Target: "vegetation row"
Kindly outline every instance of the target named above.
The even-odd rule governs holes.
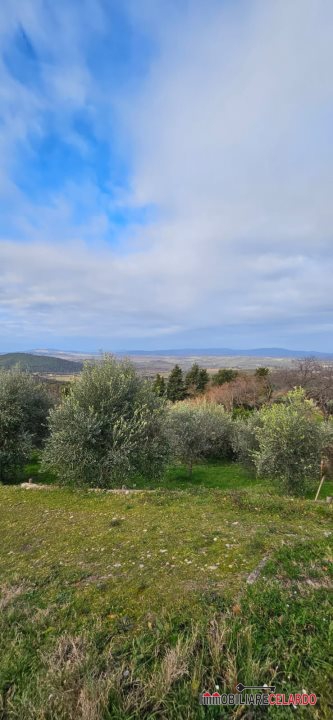
[[[321,463],[329,467],[332,455],[333,425],[327,401],[315,401],[304,387],[274,392],[268,369],[260,368],[249,380],[257,389],[251,405],[247,394],[245,402],[231,405],[214,391],[227,386],[228,392],[236,396],[240,378],[232,371],[220,370],[211,388],[204,392],[209,380],[207,371],[194,365],[183,381],[181,368],[177,365],[170,375],[165,390],[160,375],[152,382],[142,378],[130,362],[105,356],[99,363],[85,366],[81,375],[62,395],[60,402],[55,403],[47,389],[32,376],[18,369],[0,370],[0,481],[11,482],[17,480],[34,447],[42,452],[43,466],[56,474],[59,483],[77,486],[106,488],[120,485],[137,476],[163,479],[168,464],[177,462],[187,465],[190,475],[194,464],[207,460],[236,459],[254,468],[258,476],[269,478],[287,493],[301,494],[318,484]],[[180,387],[183,392],[183,401],[179,396]]]

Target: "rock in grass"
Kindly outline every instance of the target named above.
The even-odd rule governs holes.
[[[250,574],[247,579],[247,584],[253,584],[258,578],[261,572],[261,571],[266,564],[268,560],[268,556],[264,556],[257,566]]]

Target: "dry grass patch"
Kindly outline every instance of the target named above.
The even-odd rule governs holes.
[[[101,663],[93,640],[87,635],[76,636],[65,635],[59,638],[52,652],[47,654],[42,653],[42,667],[41,680],[37,685],[37,698],[30,710],[31,720],[49,720],[53,718],[71,720],[101,720],[107,707],[110,689],[117,683],[117,674],[112,667],[112,656],[104,657]],[[39,710],[36,714],[36,705]]]
[[[5,583],[0,586],[0,612],[2,612],[21,595],[27,592],[28,588],[28,585],[24,583],[15,585],[15,584]]]

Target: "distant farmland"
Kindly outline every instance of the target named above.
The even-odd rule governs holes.
[[[263,365],[272,368],[288,367],[293,363],[292,359],[288,358],[255,357],[253,356],[226,356],[192,355],[172,355],[168,356],[162,355],[136,355],[130,355],[130,359],[140,372],[146,375],[153,375],[157,372],[168,374],[177,362],[183,370],[188,371],[194,362],[212,372],[216,371],[220,368],[233,368],[241,370],[253,370],[259,366]]]
[[[139,373],[147,377],[153,377],[157,372],[167,376],[176,363],[185,371],[189,370],[193,363],[197,363],[213,374],[220,368],[232,368],[242,371],[254,371],[259,365],[275,369],[291,367],[297,357],[253,355],[209,354],[205,352],[195,351],[186,353],[184,350],[184,354],[176,353],[167,354],[163,353],[137,353],[129,352],[128,356],[130,360],[136,367]],[[45,351],[40,354],[18,352],[14,353],[0,354],[0,368],[9,368],[19,364],[22,369],[41,375],[51,375],[53,379],[68,380],[82,371],[84,361],[95,362],[102,356],[97,354],[75,353],[54,350],[54,355],[49,354]],[[114,355],[120,359],[128,355],[117,351]],[[331,364],[333,360],[328,358],[325,363]]]

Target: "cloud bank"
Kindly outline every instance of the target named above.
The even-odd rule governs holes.
[[[130,2],[60,2],[53,6],[43,0],[5,1],[0,28],[1,55],[0,138],[1,157],[0,306],[2,349],[41,345],[99,349],[159,347],[284,345],[333,351],[333,255],[332,154],[333,86],[332,5],[329,0],[259,1]]]

